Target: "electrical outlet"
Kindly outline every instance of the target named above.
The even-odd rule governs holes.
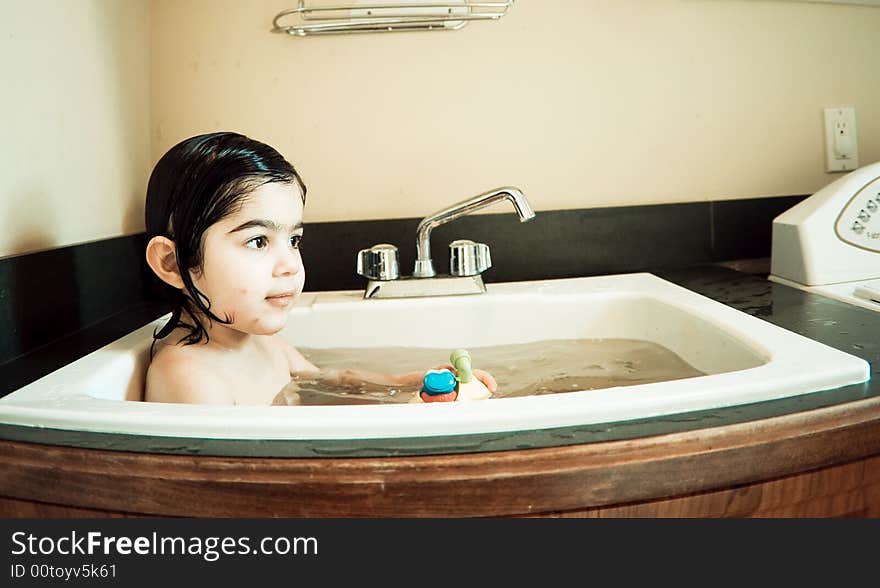
[[[824,108],[826,155],[826,172],[851,171],[858,167],[858,150],[855,115],[854,108],[850,107]]]

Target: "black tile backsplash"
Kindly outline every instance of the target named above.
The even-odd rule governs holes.
[[[803,195],[787,197],[720,201],[710,202],[711,225],[713,229],[713,252],[714,260],[719,261],[768,257],[771,249],[772,219],[804,199]]]
[[[448,271],[448,242],[464,237],[490,245],[493,267],[483,275],[487,283],[671,269],[707,262],[769,257],[772,219],[805,197],[793,196],[740,200],[548,211],[539,211],[532,221],[521,224],[514,213],[470,215],[439,227],[432,232],[432,254],[438,274]],[[155,296],[154,279],[144,260],[145,234],[139,234],[0,259],[0,365],[134,306],[148,308],[159,317],[165,309]],[[399,247],[401,273],[411,274],[415,256],[415,231],[420,219],[396,219],[392,220],[307,223],[303,251],[307,274],[306,291],[361,289],[365,281],[355,273],[356,254],[360,250],[385,241]]]
[[[2,301],[0,337],[0,364],[150,299],[147,287],[148,268],[144,260],[145,234],[114,238],[40,252],[0,259],[0,297]]]

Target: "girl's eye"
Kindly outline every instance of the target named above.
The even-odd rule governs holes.
[[[268,242],[264,236],[258,236],[246,242],[246,247],[257,249],[261,249],[267,246]]]
[[[299,249],[302,239],[302,235],[292,235],[290,241],[291,246],[295,249]]]

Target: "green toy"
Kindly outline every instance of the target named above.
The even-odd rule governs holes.
[[[491,397],[491,393],[488,389],[478,378],[474,377],[473,372],[471,357],[468,351],[464,349],[456,349],[450,356],[450,362],[456,370],[457,374],[458,386],[458,395],[456,400],[461,401],[487,399]]]

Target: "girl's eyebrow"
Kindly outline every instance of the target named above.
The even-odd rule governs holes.
[[[274,221],[261,219],[253,219],[245,222],[230,231],[229,234],[255,227],[265,228],[278,233],[283,232],[292,232],[303,227],[303,223],[300,221],[288,231],[286,226],[277,224]]]

